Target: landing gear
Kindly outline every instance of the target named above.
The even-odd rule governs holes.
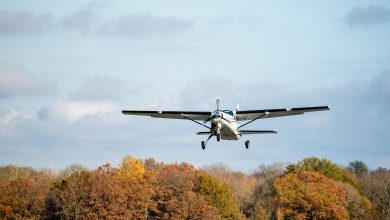
[[[217,134],[216,137],[217,135],[217,141],[219,142],[221,139],[221,134]]]
[[[211,139],[210,138],[214,136],[215,135],[217,134],[211,134],[206,141],[202,141],[201,144],[203,150],[205,150],[207,142]]]
[[[245,145],[246,149],[248,149],[250,145],[250,141],[248,139],[246,142],[245,140]]]

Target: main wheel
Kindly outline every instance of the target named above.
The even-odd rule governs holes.
[[[217,134],[216,137],[217,135],[217,141],[219,142],[221,139],[221,134]]]
[[[201,145],[203,150],[205,150],[206,146],[205,142],[203,141],[202,140]]]
[[[250,141],[248,139],[246,142],[245,140],[245,146],[247,150],[250,146]]]

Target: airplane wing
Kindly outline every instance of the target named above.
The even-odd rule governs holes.
[[[128,110],[123,110],[122,113],[126,115],[147,116],[158,118],[179,119],[185,119],[200,120],[204,121],[208,119],[211,115],[211,112],[201,111],[148,111]]]
[[[255,110],[237,111],[236,114],[236,118],[238,121],[253,120],[263,118],[279,117],[303,114],[307,112],[321,111],[328,110],[329,110],[329,106],[318,106],[314,107],[304,107],[296,108],[274,109]]]

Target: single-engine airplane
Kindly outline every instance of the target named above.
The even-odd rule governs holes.
[[[216,98],[216,110],[211,112],[207,111],[150,111],[128,110],[123,110],[122,113],[127,115],[148,116],[157,118],[180,119],[190,120],[208,129],[208,131],[197,132],[197,135],[209,135],[206,141],[201,142],[202,149],[204,150],[208,141],[214,136],[216,136],[217,141],[224,140],[238,140],[244,136],[242,135],[257,134],[267,134],[278,133],[273,130],[242,130],[241,128],[259,119],[285,116],[298,115],[309,112],[329,110],[328,106],[303,107],[295,108],[269,109],[240,111],[238,104],[235,111],[229,110],[220,110],[219,106],[220,104],[220,99]],[[245,147],[248,149],[250,145],[250,141],[245,139]],[[246,123],[239,125],[238,121],[247,121]],[[210,121],[210,126],[205,125]]]

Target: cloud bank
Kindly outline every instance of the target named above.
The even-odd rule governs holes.
[[[194,19],[184,19],[174,16],[159,16],[148,13],[132,13],[124,14],[112,19],[105,19],[104,15],[101,11],[102,4],[88,4],[73,12],[59,18],[54,17],[51,13],[42,13],[38,14],[33,12],[25,11],[18,11],[0,10],[0,34],[13,34],[40,33],[48,30],[52,27],[58,27],[67,30],[73,30],[84,34],[89,33],[93,33],[97,35],[110,35],[126,37],[135,37],[156,34],[166,34],[179,32],[193,27],[194,23]]]
[[[173,16],[156,16],[146,13],[136,13],[130,14],[123,15],[116,19],[102,23],[97,29],[97,33],[101,34],[110,35],[118,35],[126,37],[131,37],[143,35],[160,34],[172,33],[185,30],[193,26],[194,25],[194,21],[190,19],[181,19],[177,17]]]
[[[345,16],[345,20],[349,26],[353,27],[357,26],[361,26],[368,27],[381,24],[389,23],[390,21],[390,9],[386,7],[375,5],[369,5],[371,6],[363,7],[357,7],[353,9]]]
[[[4,10],[0,10],[0,33],[7,34],[35,33],[39,33],[45,30],[52,24],[53,20],[53,15],[49,13],[42,13],[38,14],[33,12],[23,11],[16,12]]]

